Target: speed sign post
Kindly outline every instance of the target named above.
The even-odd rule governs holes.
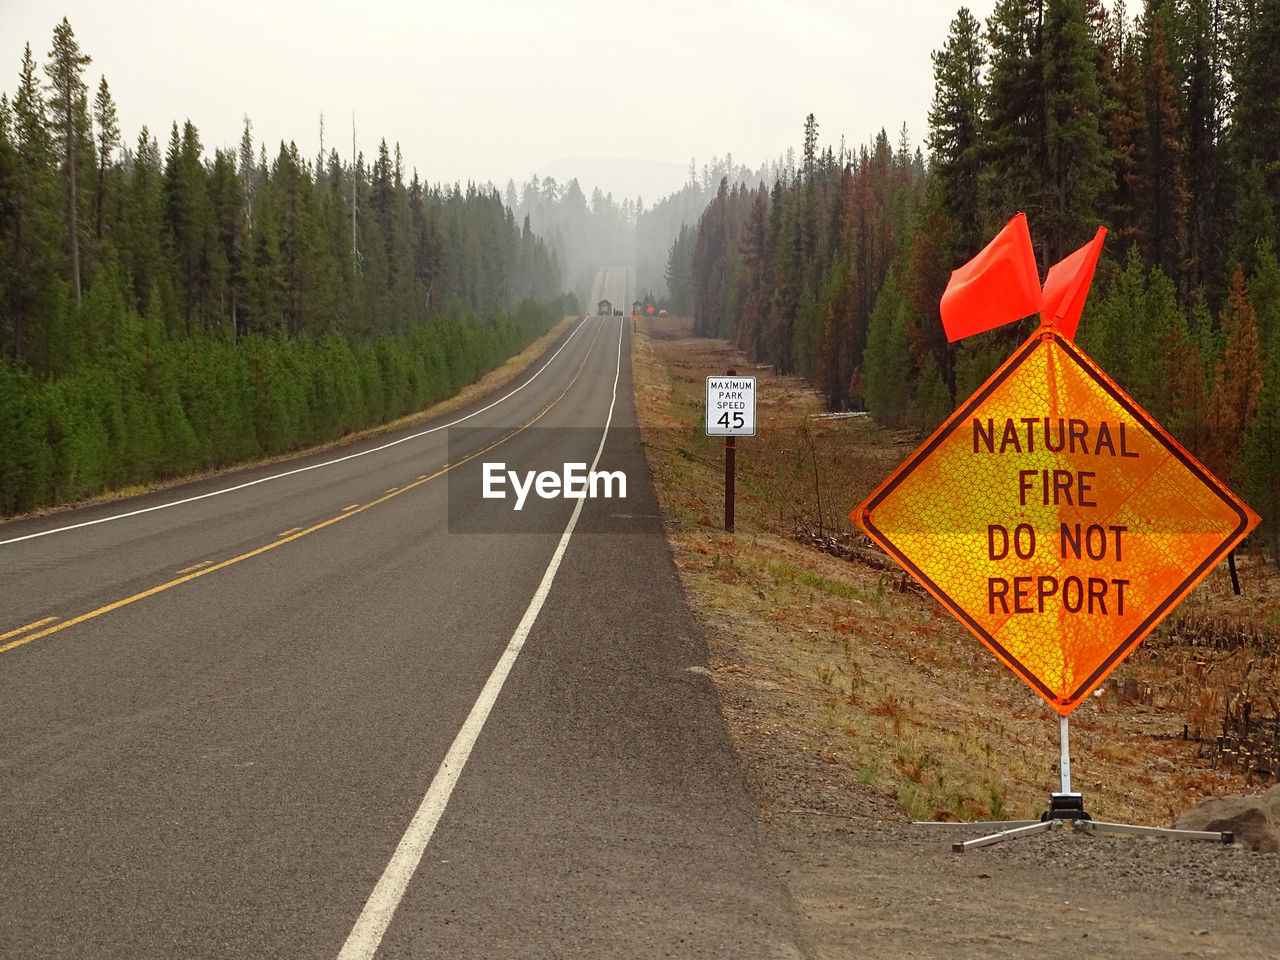
[[[706,432],[708,436],[725,436],[725,531],[734,533],[734,493],[736,437],[755,435],[756,381],[755,377],[738,377],[732,369],[724,377],[707,377]]]

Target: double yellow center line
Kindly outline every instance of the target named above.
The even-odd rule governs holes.
[[[538,421],[565,397],[581,375],[598,339],[599,327],[582,361],[564,389],[536,415],[522,425],[488,446],[452,464],[446,464],[439,470],[398,488],[393,488],[381,497],[363,505],[350,505],[337,515],[307,528],[287,532],[274,541],[238,556],[216,563],[209,561],[178,571],[185,574],[169,581],[61,622],[58,617],[48,617],[0,635],[0,641],[10,641],[0,646],[1,654],[202,577],[266,553],[386,502],[479,457],[521,433]]]

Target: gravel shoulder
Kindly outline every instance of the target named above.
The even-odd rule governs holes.
[[[789,731],[761,735],[775,707],[753,703],[752,692],[720,686],[722,704],[767,836],[774,847],[781,876],[805,920],[813,958],[1047,958],[1091,955],[1150,960],[1173,957],[1275,958],[1280,947],[1280,858],[1217,844],[1119,836],[1091,836],[1065,829],[955,854],[951,844],[993,832],[982,825],[909,823],[899,805],[858,781],[847,769],[812,756]]]

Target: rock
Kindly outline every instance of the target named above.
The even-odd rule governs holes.
[[[1278,783],[1265,792],[1262,799],[1263,805],[1267,810],[1274,824],[1280,828],[1280,783]]]
[[[1172,824],[1175,829],[1202,831],[1229,831],[1233,833],[1235,842],[1255,851],[1263,853],[1280,853],[1280,783],[1261,796],[1212,798],[1178,815]]]

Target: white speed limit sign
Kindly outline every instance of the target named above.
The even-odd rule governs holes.
[[[706,435],[711,436],[755,436],[756,379],[751,377],[719,376],[707,378]]]

